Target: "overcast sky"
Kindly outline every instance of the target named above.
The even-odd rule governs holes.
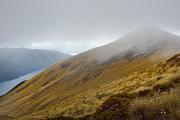
[[[22,47],[58,50],[67,53],[76,54],[91,48],[99,46],[110,42],[117,39],[127,33],[138,27],[150,25],[156,25],[176,34],[180,34],[180,0],[0,0],[0,47]]]

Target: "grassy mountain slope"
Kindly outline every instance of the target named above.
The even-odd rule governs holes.
[[[172,57],[174,59],[169,59],[172,55],[179,51],[179,43],[177,44],[178,37],[163,31],[155,29],[155,32],[151,33],[152,30],[147,30],[144,34],[137,32],[131,34],[115,42],[108,45],[91,50],[68,59],[54,65],[23,84],[6,95],[0,98],[0,114],[20,119],[55,119],[61,116],[79,117],[83,117],[90,114],[89,119],[95,116],[96,118],[96,111],[99,115],[106,116],[103,111],[98,112],[100,106],[106,103],[112,97],[122,93],[133,94],[138,94],[142,95],[152,90],[155,91],[161,90],[160,86],[162,85],[168,88],[174,85],[171,81],[171,77],[179,73],[179,55]],[[141,40],[141,39],[146,41],[145,43],[141,41],[135,44],[131,44],[129,48],[123,48],[125,44],[129,43],[133,40]],[[149,45],[144,44],[151,40],[158,40]],[[124,44],[123,40],[128,40]]]
[[[125,119],[129,120],[130,119],[134,120],[134,118],[141,120],[142,114],[146,120],[157,119],[169,120],[170,118],[177,120],[180,118],[178,115],[180,108],[179,104],[180,96],[179,90],[180,86],[180,59],[177,59],[180,55],[175,55],[177,56],[171,58],[167,60],[163,60],[159,63],[153,64],[153,67],[147,68],[144,72],[140,71],[136,72],[131,76],[126,77],[126,78],[114,81],[109,84],[102,85],[97,87],[97,88],[86,91],[72,97],[66,99],[61,103],[47,108],[41,111],[25,116],[19,119],[42,119],[42,118],[46,119],[48,118],[53,120],[58,119],[66,120],[70,119],[74,120],[74,116],[79,117],[75,119],[82,120],[86,119],[91,120],[102,120],[111,119],[116,120],[120,119]],[[72,118],[68,117],[59,117],[62,115],[73,117]],[[65,109],[65,113],[61,112]],[[90,115],[84,115],[88,113]],[[71,109],[67,108],[70,107]]]

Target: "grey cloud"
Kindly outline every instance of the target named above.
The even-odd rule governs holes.
[[[179,15],[180,7],[180,0],[0,0],[0,47],[30,47],[61,50],[62,51],[70,53],[78,53],[83,51],[109,42],[115,40],[121,36],[129,32],[137,27],[145,25],[156,25],[166,29],[172,32],[179,33],[180,29],[180,13]]]

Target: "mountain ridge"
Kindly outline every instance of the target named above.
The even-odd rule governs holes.
[[[150,53],[158,49],[164,49],[161,51],[162,52],[164,51],[165,56],[168,55],[168,54],[165,53],[169,51],[171,55],[171,52],[175,52],[180,50],[180,42],[179,39],[180,37],[157,27],[145,27],[145,28],[141,28],[127,34],[128,34],[113,42],[93,50],[95,50],[95,53],[94,54],[96,54],[101,57],[101,59],[110,59],[111,56],[117,56],[121,54],[124,54],[123,52],[125,52],[126,53],[126,51],[130,50],[130,51],[136,51],[138,55],[138,52],[146,53],[150,51]],[[106,55],[103,56],[103,51]],[[169,49],[168,51],[165,51],[166,49]],[[174,51],[170,51],[170,49]],[[171,49],[170,47],[172,47]],[[98,49],[99,49],[99,52]]]
[[[161,44],[156,41],[163,41],[161,40],[169,41],[165,45],[169,48],[167,49],[163,43],[162,48],[158,49],[159,45],[155,46],[153,46],[153,50],[149,52],[147,48],[148,54],[142,49],[142,53],[131,48],[139,44],[135,43],[129,47],[125,48],[128,42],[124,44],[120,43],[124,41],[117,41],[101,47],[96,48],[72,57],[54,65],[34,77],[6,95],[0,98],[0,114],[15,117],[21,117],[26,116],[26,119],[33,117],[48,119],[50,117],[61,115],[70,116],[82,116],[94,112],[98,106],[102,104],[107,98],[114,94],[124,91],[129,91],[130,92],[137,91],[142,88],[141,83],[146,88],[153,87],[157,81],[153,78],[163,74],[166,78],[170,70],[179,69],[178,67],[171,67],[166,70],[163,66],[164,62],[168,57],[173,55],[177,52],[180,52],[177,48],[178,44],[172,41],[180,41],[180,37],[173,37],[165,32],[162,32],[163,36],[153,36],[156,44]],[[170,54],[161,55],[164,50],[170,51]],[[130,38],[125,37],[128,41],[135,40],[134,37]],[[139,46],[142,48],[149,45]],[[142,35],[141,40],[145,39]],[[132,90],[128,89],[132,86]],[[138,34],[134,36],[137,38]],[[146,84],[150,84],[148,87]],[[45,114],[48,113],[48,116]],[[174,38],[174,40],[170,39]],[[149,42],[149,36],[148,39]]]
[[[28,73],[42,69],[49,66],[57,61],[61,60],[61,59],[69,57],[69,55],[66,55],[60,52],[48,50],[35,49],[21,48],[0,48],[0,51],[2,51],[0,54],[0,64],[1,68],[0,75],[1,76],[0,81],[5,81],[14,79],[24,75]]]

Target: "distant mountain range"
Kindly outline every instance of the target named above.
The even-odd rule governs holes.
[[[30,73],[34,71],[40,70],[49,66],[57,62],[70,56],[70,55],[55,51],[47,50],[34,49],[20,48],[0,48],[0,82],[14,79],[24,75],[28,73]]]
[[[127,117],[128,108],[131,104],[130,103],[134,98],[138,98],[140,96],[151,96],[151,97],[159,91],[163,93],[171,89],[175,90],[179,83],[180,77],[180,58],[178,53],[180,53],[180,37],[177,36],[158,28],[150,27],[137,30],[114,42],[104,46],[96,48],[72,57],[53,66],[42,72],[13,90],[6,95],[0,98],[0,114],[22,120],[35,119],[50,119],[54,120],[58,119],[67,120],[122,120],[129,120]],[[148,120],[154,119],[155,118],[147,119]],[[155,116],[159,116],[159,114]]]

